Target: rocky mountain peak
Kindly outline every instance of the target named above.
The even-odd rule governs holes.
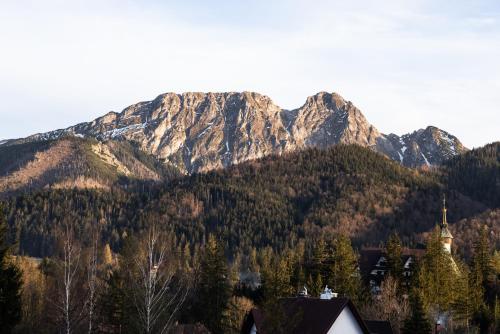
[[[392,134],[387,137],[393,146],[401,161],[404,165],[412,167],[437,165],[454,156],[468,151],[457,138],[449,133],[434,126],[429,126],[424,129],[420,129],[400,137],[396,135]]]
[[[281,109],[267,96],[254,92],[187,92],[182,94],[168,93],[160,95],[151,101],[140,102],[127,107],[120,113],[111,112],[90,122],[78,124],[69,128],[36,135],[20,140],[9,141],[8,143],[58,138],[65,135],[95,138],[101,140],[115,139],[136,142],[142,150],[156,157],[167,164],[172,165],[187,173],[199,172],[223,167],[272,154],[279,154],[311,147],[325,148],[337,144],[356,144],[371,148],[407,166],[417,167],[423,165],[437,164],[446,159],[465,150],[457,138],[435,127],[430,127],[402,136],[381,134],[352,103],[335,93],[321,92],[307,98],[301,107],[291,110]]]

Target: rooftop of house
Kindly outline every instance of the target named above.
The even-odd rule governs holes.
[[[389,323],[381,321],[370,321],[370,326],[363,320],[355,307],[349,299],[345,298],[320,299],[316,298],[298,297],[296,298],[287,298],[280,300],[282,306],[284,322],[282,326],[291,326],[287,330],[288,333],[299,334],[326,334],[330,330],[337,319],[344,309],[348,307],[354,317],[357,321],[363,333],[370,334],[391,334],[392,330]],[[269,334],[265,329],[265,316],[261,309],[253,309],[249,315],[243,329],[243,333],[249,334],[253,325],[255,325],[258,334]]]
[[[385,264],[382,263],[385,258],[386,254],[385,248],[375,247],[363,247],[360,252],[360,267],[361,273],[365,276],[371,272],[372,269],[378,265],[381,269],[385,269]],[[425,253],[425,249],[401,248],[401,257],[404,266],[408,263],[410,258],[415,259],[420,259]]]

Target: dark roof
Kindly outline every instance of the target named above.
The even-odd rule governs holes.
[[[287,321],[287,324],[294,324],[293,329],[288,333],[295,334],[326,334],[343,310],[348,307],[358,322],[364,334],[370,334],[368,329],[354,306],[350,300],[346,298],[334,298],[330,300],[325,300],[314,298],[287,298],[281,300]],[[255,322],[258,334],[272,334],[265,331],[265,320],[261,310],[253,308],[243,332],[248,334],[251,327]]]
[[[363,276],[365,276],[371,271],[378,261],[382,256],[386,256],[385,249],[376,247],[366,247],[361,249],[360,254],[360,269]],[[421,249],[401,248],[401,255],[403,263],[407,261],[409,257],[420,259],[425,253],[425,249]]]
[[[391,325],[389,321],[368,320],[365,320],[365,324],[366,324],[370,332],[370,334],[393,334],[393,331]]]

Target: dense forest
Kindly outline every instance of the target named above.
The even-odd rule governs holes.
[[[280,312],[280,298],[294,296],[303,285],[307,286],[312,296],[318,296],[325,284],[353,300],[366,318],[389,320],[397,333],[429,333],[434,321],[445,313],[449,328],[458,332],[479,330],[484,333],[500,325],[498,279],[500,274],[499,209],[496,199],[500,192],[498,144],[492,144],[449,161],[442,167],[429,170],[408,169],[368,149],[352,145],[339,145],[326,150],[311,149],[278,157],[272,156],[204,174],[169,177],[161,182],[120,182],[107,189],[39,189],[4,197],[1,203],[0,228],[1,284],[10,295],[1,297],[2,324],[9,324],[8,331],[19,333],[94,333],[169,333],[180,324],[199,324],[214,333],[238,333],[248,311],[255,305],[273,314],[267,325],[277,333],[285,331],[288,325]],[[359,248],[367,245],[383,246],[387,250],[390,275],[382,282],[382,294],[372,299],[367,282],[358,273]],[[436,225],[441,222],[442,195],[447,199],[450,227],[454,235],[453,262],[443,250]],[[425,256],[416,263],[412,277],[402,277],[401,250],[403,246],[426,248]],[[477,188],[468,180],[461,180],[460,175],[480,179]]]
[[[492,207],[500,207],[500,143],[496,142],[485,146],[478,149],[474,149],[461,155],[459,155],[445,162],[444,169],[446,172],[446,181],[449,187],[469,196]]]
[[[212,172],[170,179],[162,183],[135,183],[126,187],[116,186],[107,191],[86,189],[54,189],[26,192],[3,200],[8,217],[10,242],[15,245],[18,253],[39,257],[52,256],[58,226],[69,220],[76,226],[84,242],[90,229],[97,225],[101,227],[101,239],[115,251],[120,249],[124,237],[142,230],[152,222],[158,222],[166,229],[174,232],[183,245],[203,244],[210,233],[221,235],[229,258],[268,246],[277,250],[295,246],[302,239],[316,238],[321,235],[341,233],[352,238],[355,246],[377,245],[394,232],[398,233],[406,245],[415,246],[422,242],[423,238],[440,220],[441,199],[444,193],[447,198],[449,218],[458,245],[465,245],[460,251],[468,256],[472,240],[467,238],[476,216],[496,208],[494,196],[482,196],[481,188],[493,194],[500,194],[498,143],[448,162],[444,168],[427,171],[406,168],[380,155],[362,147],[341,145],[325,150],[311,149],[279,157],[273,156]],[[485,177],[491,181],[486,187],[481,181],[475,189],[467,181],[470,173],[482,178],[483,168]],[[490,218],[491,240],[498,243],[498,215]],[[464,175],[466,180],[460,183],[458,175]],[[454,222],[460,222],[459,228],[454,228]]]
[[[341,296],[352,300],[366,319],[389,320],[395,333],[409,334],[420,333],[430,334],[436,321],[447,328],[446,333],[489,333],[500,326],[500,306],[499,301],[500,253],[489,246],[486,229],[482,229],[472,248],[471,259],[464,263],[458,255],[451,257],[442,246],[439,228],[434,229],[425,240],[425,255],[412,265],[412,276],[403,275],[402,244],[397,234],[392,234],[384,246],[387,252],[388,272],[377,295],[370,294],[369,286],[358,270],[359,257],[350,239],[340,233],[331,238],[301,241],[294,247],[277,252],[268,247],[228,262],[222,238],[211,233],[203,245],[196,248],[182,247],[174,233],[164,231],[156,224],[152,224],[143,231],[124,238],[119,254],[112,252],[108,244],[102,244],[97,237],[99,228],[89,231],[93,241],[86,246],[79,241],[72,224],[68,221],[60,227],[53,256],[42,260],[11,255],[11,250],[5,243],[6,226],[0,215],[0,324],[4,333],[174,333],[183,332],[184,324],[200,329],[199,333],[241,333],[248,312],[256,306],[266,312],[265,327],[272,333],[288,333],[296,323],[286,317],[281,302],[282,298],[296,296],[303,286],[308,286],[309,297],[317,298],[326,284]],[[253,282],[246,279],[252,275],[259,279]]]

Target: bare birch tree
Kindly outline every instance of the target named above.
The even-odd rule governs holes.
[[[74,299],[74,291],[77,277],[76,276],[79,268],[80,254],[80,249],[74,239],[74,234],[69,224],[65,224],[65,228],[63,232],[63,243],[61,267],[62,273],[62,284],[59,294],[60,300],[55,304],[61,313],[62,317],[63,331],[67,334],[71,334],[77,320],[73,318],[75,306]]]
[[[164,233],[160,233],[156,227],[151,227],[140,244],[140,248],[135,259],[135,264],[137,268],[136,276],[137,278],[135,282],[137,285],[133,292],[134,301],[142,331],[145,333],[167,333],[172,326],[175,314],[179,309],[188,294],[189,286],[185,281],[181,285],[175,274],[172,253],[173,248],[171,244],[165,237]]]
[[[375,296],[371,305],[365,308],[364,312],[364,316],[368,318],[388,320],[391,324],[395,334],[399,334],[404,321],[408,315],[410,310],[409,302],[407,297],[401,295],[399,289],[401,288],[397,280],[391,276],[387,276],[381,285],[381,291],[380,295]]]

